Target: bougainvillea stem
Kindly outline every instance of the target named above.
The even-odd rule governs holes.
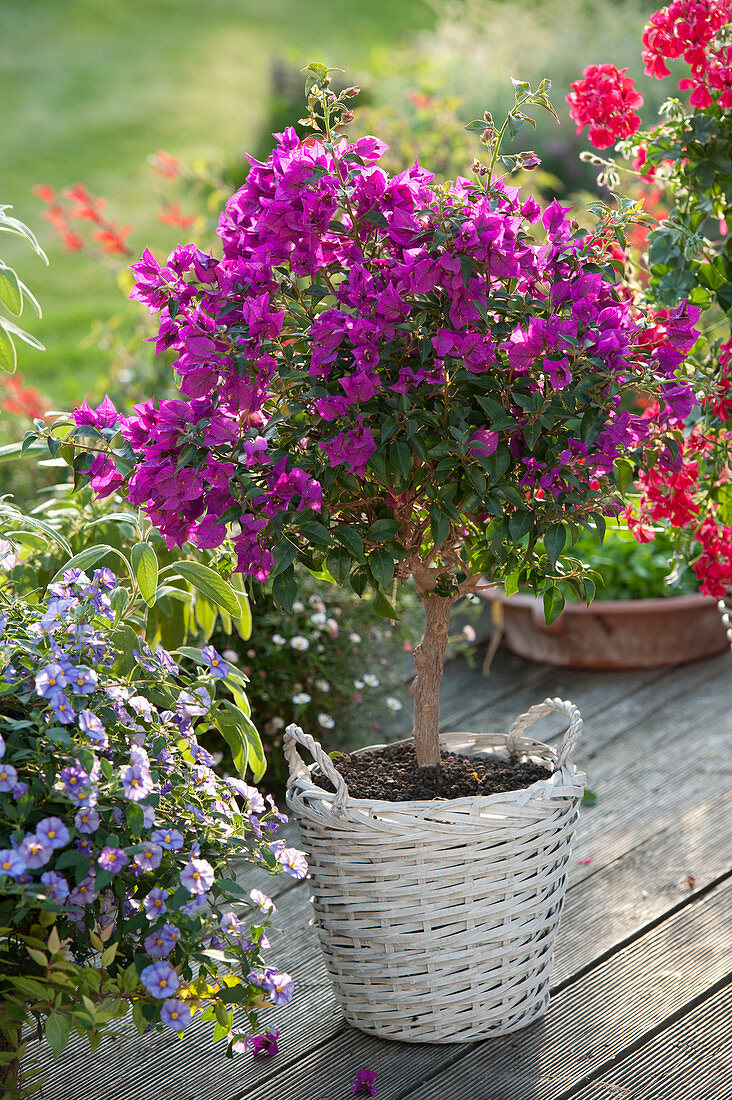
[[[430,594],[423,597],[426,619],[426,624],[422,640],[414,651],[414,661],[417,673],[414,683],[414,723],[413,734],[419,767],[434,767],[440,764],[439,731],[439,693],[449,632],[450,611],[455,601],[453,597],[444,597]]]

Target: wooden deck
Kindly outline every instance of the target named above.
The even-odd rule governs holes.
[[[546,1017],[519,1033],[469,1046],[407,1045],[372,1039],[344,1024],[326,976],[309,918],[308,885],[268,879],[265,888],[277,899],[279,926],[288,933],[281,946],[273,942],[273,958],[296,978],[296,996],[289,1008],[270,1012],[267,1023],[282,1033],[277,1057],[224,1059],[222,1045],[210,1045],[207,1025],[193,1025],[181,1040],[170,1032],[138,1038],[124,1027],[92,1057],[81,1042],[70,1044],[60,1063],[50,1061],[45,1100],[346,1100],[359,1069],[375,1069],[378,1100],[724,1100],[732,1099],[732,973],[732,659],[729,654],[677,669],[615,673],[573,672],[524,663],[500,650],[490,679],[458,662],[450,666],[443,689],[443,728],[476,730],[507,725],[520,711],[551,694],[576,701],[585,719],[585,735],[575,760],[585,770],[598,802],[582,809],[573,854],[569,888],[557,945],[552,1004]],[[553,730],[548,721],[536,734],[550,741]],[[394,723],[393,736],[403,735],[403,725]]]

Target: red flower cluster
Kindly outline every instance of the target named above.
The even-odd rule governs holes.
[[[718,524],[715,517],[709,516],[701,525],[695,534],[702,547],[701,556],[691,565],[699,580],[701,593],[719,599],[723,598],[732,583],[732,526]]]
[[[73,227],[70,223],[88,221],[95,225],[89,237],[105,255],[119,255],[127,257],[134,255],[126,240],[133,227],[129,225],[120,227],[104,216],[106,199],[92,197],[84,184],[78,183],[61,193],[60,200],[52,188],[45,185],[36,185],[32,192],[48,206],[43,216],[58,233],[66,249],[70,251],[82,251],[89,242]],[[66,206],[61,200],[66,199]]]
[[[5,394],[0,406],[4,410],[12,414],[32,419],[45,417],[50,408],[35,387],[25,386],[23,374],[17,373],[13,375],[0,374],[0,389],[4,390]]]
[[[672,470],[662,459],[655,467],[641,472],[636,483],[641,498],[636,511],[629,507],[623,512],[629,528],[640,542],[646,543],[654,539],[657,525],[666,521],[672,528],[689,529],[692,539],[698,546],[698,557],[692,563],[702,594],[722,598],[728,588],[732,587],[732,528],[719,521],[717,504],[700,520],[700,506],[695,498],[700,482],[700,468],[705,454],[714,448],[714,440],[697,429],[684,442],[680,460]],[[653,418],[658,414],[658,404],[647,409],[648,417]]]
[[[671,75],[664,59],[676,59],[683,56],[691,71],[690,76],[679,81],[679,88],[683,90],[691,89],[690,105],[702,109],[712,105],[714,93],[718,94],[717,103],[724,109],[732,108],[732,51],[729,47],[713,48],[712,44],[718,32],[730,22],[730,0],[674,0],[671,4],[652,15],[642,38],[644,48],[642,55],[646,74],[659,79]]]
[[[180,160],[163,150],[160,150],[149,158],[154,174],[164,179],[172,180],[183,174],[183,165]]]
[[[184,215],[181,207],[179,203],[167,203],[164,207],[157,219],[160,223],[180,228],[188,228],[195,224],[196,220],[196,215],[190,216]]]
[[[590,65],[583,71],[583,79],[571,83],[571,91],[566,99],[570,107],[569,115],[577,124],[578,135],[585,125],[589,126],[588,137],[594,148],[603,149],[637,132],[641,124],[641,118],[635,113],[635,109],[643,105],[643,97],[634,89],[635,79],[626,76],[627,69],[619,70],[611,62],[598,65]]]

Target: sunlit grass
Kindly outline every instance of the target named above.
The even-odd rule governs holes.
[[[173,246],[177,233],[154,224],[155,208],[146,156],[162,147],[186,159],[201,155],[240,156],[257,141],[266,120],[271,59],[282,56],[300,67],[315,59],[357,70],[366,66],[372,50],[431,24],[433,10],[421,0],[248,0],[63,0],[0,0],[0,101],[2,105],[2,167],[0,171],[0,202],[12,202],[18,215],[51,241],[40,220],[41,205],[29,192],[38,181],[61,188],[81,179],[95,193],[108,197],[111,217],[138,227],[136,242],[149,238]],[[27,320],[47,348],[45,354],[22,348],[21,367],[26,377],[59,404],[78,400],[105,370],[104,354],[81,346],[95,319],[117,312],[123,300],[110,279],[86,259],[50,245],[51,266],[47,269],[21,248],[8,249],[4,239],[3,248],[45,307],[43,321]]]

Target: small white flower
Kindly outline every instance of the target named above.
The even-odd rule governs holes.
[[[476,632],[472,625],[468,624],[465,624],[462,631],[463,635],[467,641],[471,643],[476,641]]]
[[[323,679],[315,680],[315,685],[320,692],[324,693],[328,693],[331,689],[330,685],[328,681]]]
[[[293,613],[297,614],[301,614],[305,609],[303,603],[300,601],[294,601],[292,608]]]
[[[371,674],[366,674],[363,678],[364,684],[369,687],[375,688],[379,686],[379,680],[375,675]]]
[[[283,718],[279,716],[276,716],[270,720],[270,725],[273,731],[277,731],[281,729],[285,726],[285,722]]]
[[[318,611],[310,616],[310,622],[317,627],[321,627],[325,626],[327,617],[324,611]]]
[[[228,648],[223,651],[222,655],[225,660],[232,663],[238,663],[239,659],[239,654],[231,648]]]
[[[397,712],[404,708],[402,704],[396,697],[389,696],[385,700],[385,704],[389,710],[393,712]]]
[[[291,647],[297,651],[304,652],[308,650],[310,646],[309,640],[303,636],[294,636],[290,641]]]
[[[292,702],[296,705],[305,705],[311,701],[311,697],[308,693],[304,692],[299,692],[292,697]]]
[[[362,690],[365,685],[363,680],[359,679],[355,679],[354,682],[354,687],[358,690]]]
[[[278,634],[274,634],[272,637],[272,643],[277,646],[282,646],[286,644],[286,639],[282,635]]]
[[[311,595],[308,600],[311,607],[320,612],[325,610],[325,606],[320,598],[316,595]]]
[[[318,722],[321,727],[327,729],[332,729],[335,724],[334,719],[328,714],[323,712],[318,715]]]
[[[353,632],[349,634],[350,641],[355,644],[359,644],[362,640],[360,634]]]

